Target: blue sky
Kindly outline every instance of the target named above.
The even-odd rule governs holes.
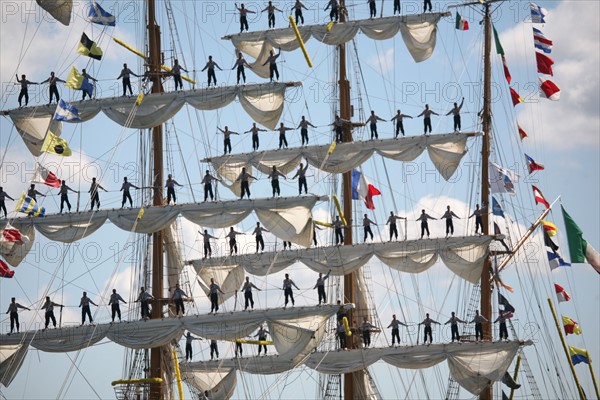
[[[599,151],[600,140],[597,2],[539,1],[551,12],[541,30],[554,41],[554,82],[563,89],[561,101],[538,100],[533,90],[537,81],[527,2],[507,2],[498,10],[496,23],[516,88],[528,102],[512,107],[498,57],[494,56],[494,161],[521,174],[516,197],[505,196],[501,201],[510,218],[499,225],[510,232],[513,244],[542,209],[533,203],[530,185],[535,183],[551,201],[558,197],[594,247],[600,248],[599,179],[600,166]],[[440,21],[437,47],[431,59],[415,65],[399,36],[381,43],[357,35],[364,87],[353,83],[353,98],[358,120],[357,89],[361,91],[364,111],[373,110],[387,120],[400,108],[409,115],[419,115],[425,103],[444,115],[464,95],[463,130],[475,128],[480,105],[481,54],[479,17],[471,10],[464,10],[472,29],[464,33],[454,30],[453,17]],[[108,29],[99,42],[106,55],[101,63],[76,55],[75,47],[83,30],[97,39],[101,31],[82,20],[85,2],[75,3],[75,17],[69,28],[48,20],[34,2],[1,2],[2,34],[1,53],[2,110],[17,107],[14,73],[26,74],[31,81],[44,81],[52,69],[64,80],[72,64],[99,79],[99,98],[120,95],[120,82],[116,81],[123,61],[140,74],[143,62],[109,40],[113,35],[143,50],[141,2],[103,2],[103,8],[116,11],[118,27]],[[132,237],[109,225],[72,247],[55,244],[38,235],[38,245],[16,270],[14,280],[0,280],[1,305],[5,310],[14,295],[22,305],[37,307],[46,290],[58,302],[68,305],[62,319],[68,325],[79,320],[77,305],[82,290],[106,305],[105,292],[115,286],[128,302],[131,298],[132,258],[117,258]],[[529,364],[552,365],[546,338],[550,336],[563,372],[568,374],[555,333],[543,333],[551,327],[545,299],[552,293],[552,281],[561,284],[572,294],[573,302],[561,304],[561,312],[580,322],[585,335],[568,339],[570,344],[589,349],[593,360],[600,360],[599,277],[588,265],[574,265],[572,269],[550,272],[538,234],[503,275],[504,281],[517,289],[510,297],[517,309],[518,326],[540,323],[535,352],[528,349]],[[365,174],[382,192],[370,217],[382,225],[391,209],[414,220],[422,207],[438,218],[449,203],[462,219],[456,222],[457,234],[473,232],[464,219],[478,201],[477,181],[469,172],[479,156],[481,139],[470,139],[469,150],[451,183],[445,183],[425,155],[410,163],[384,162],[377,157],[362,166]],[[110,193],[101,193],[103,208],[119,207],[122,176],[137,182],[138,131],[123,129],[101,115],[89,123],[64,126],[63,135],[76,153],[69,159],[45,158],[74,189],[87,192],[91,177],[98,176]],[[123,349],[106,342],[77,354],[51,354],[31,351],[18,377],[3,393],[9,398],[57,398],[63,382],[73,380],[61,397],[75,399],[113,396],[109,382],[122,376]],[[416,277],[394,273],[376,263],[371,267],[372,283],[381,322],[387,326],[392,313],[402,311],[411,323],[419,322],[425,309],[444,322],[453,309],[462,310],[470,294],[442,265]],[[168,128],[172,157],[168,171],[186,186],[177,192],[181,203],[200,198],[200,175],[207,167],[198,161],[206,156],[221,154],[222,137],[216,134],[217,126],[245,132],[252,122],[237,103],[218,111],[202,112],[184,108]],[[200,71],[211,54],[225,71],[216,73],[220,83],[235,84],[233,45],[220,37],[239,31],[232,2],[172,2],[182,47],[176,46],[178,59],[200,83],[206,79]],[[279,66],[283,79],[303,81],[304,87],[292,90],[281,122],[296,126],[302,114],[319,127],[311,132],[311,143],[328,144],[335,105],[331,93],[334,49],[312,40],[306,44],[315,67],[308,70],[300,52],[283,54]],[[35,163],[7,117],[0,120],[0,183],[14,198],[28,186]],[[275,385],[278,396],[285,398],[315,398],[315,373],[285,377],[294,391]],[[405,389],[387,384],[390,380],[410,382],[412,374],[377,366],[376,380],[385,396],[393,397]],[[313,304],[315,273],[297,265],[289,271],[302,290],[299,303]],[[260,307],[282,303],[278,275],[256,281],[264,290],[257,300]],[[186,259],[197,258],[201,242],[194,225],[182,224]],[[329,175],[310,170],[309,192],[328,195],[332,180]],[[274,380],[244,376],[248,392],[240,390],[236,397],[257,396]],[[166,62],[170,65],[173,55],[167,19],[159,12]],[[304,2],[312,11],[304,13],[307,23],[327,21],[320,2]],[[558,241],[564,256],[569,258],[560,212],[554,210],[549,218],[559,226]],[[523,164],[524,151],[547,168],[529,177]],[[452,117],[433,118],[434,134],[452,131]],[[233,138],[233,153],[250,151],[252,142],[248,135]],[[57,190],[39,189],[54,194],[43,200],[48,212],[59,211]],[[47,87],[33,87],[31,104],[46,104]],[[266,177],[251,186],[256,197],[271,193]],[[29,326],[42,323],[42,314],[24,311],[20,318]],[[423,123],[418,119],[406,121],[407,135],[420,135]],[[368,9],[361,1],[349,9],[355,19],[367,17]],[[277,134],[262,133],[261,148],[276,148]],[[440,380],[430,371],[434,393],[444,394],[446,375]],[[250,19],[250,30],[266,28],[266,15]],[[420,11],[422,2],[403,1],[403,13]],[[318,219],[327,220],[333,212],[327,204],[315,210]],[[197,359],[207,359],[207,343],[196,343]],[[520,144],[516,131],[516,120],[530,136]],[[295,194],[295,182],[282,182],[283,195]],[[89,386],[78,372],[68,372],[76,355],[78,368],[91,382]],[[392,137],[390,123],[379,124],[380,136]],[[249,232],[256,220],[252,216],[236,228]],[[443,236],[443,223],[433,222],[432,236]],[[108,307],[102,306],[95,320],[108,321]],[[409,238],[417,238],[417,223],[407,223]],[[79,99],[79,94],[59,87],[65,99]],[[587,391],[592,390],[584,367],[578,366]],[[300,145],[299,134],[289,132],[290,147]],[[207,312],[207,301],[199,297],[197,312]],[[233,194],[220,187],[221,199],[234,199]],[[249,83],[264,81],[247,70]],[[321,243],[331,239],[329,230],[320,234]],[[384,2],[385,14],[391,14],[392,2]],[[132,307],[126,318],[136,318],[138,310]],[[538,371],[538,385],[552,387],[543,379]],[[354,137],[367,138],[367,130],[359,130]],[[265,8],[263,3],[246,3],[248,7]],[[7,331],[8,318],[2,318],[2,331]],[[279,13],[277,27],[287,26]],[[65,251],[70,262],[58,262]],[[403,282],[402,290],[392,288],[396,282]],[[387,236],[380,225],[374,233]],[[26,384],[31,376],[39,385]],[[433,2],[439,11],[445,3]],[[82,194],[81,207],[88,201]],[[408,392],[416,396],[421,388]],[[253,241],[243,237],[243,245]]]

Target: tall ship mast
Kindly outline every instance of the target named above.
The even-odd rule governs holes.
[[[42,18],[22,26],[8,22],[24,43],[20,56],[3,40],[3,54],[14,55],[14,65],[1,68],[22,90],[5,89],[1,105],[0,195],[9,210],[0,222],[0,285],[8,310],[0,334],[0,398],[48,396],[63,398],[174,399],[284,398],[363,399],[398,398],[582,398],[598,390],[591,361],[598,353],[588,342],[599,335],[583,317],[590,301],[584,288],[599,279],[592,268],[567,264],[587,263],[600,270],[587,222],[565,200],[561,214],[549,196],[550,182],[533,183],[533,201],[524,195],[533,179],[541,179],[544,166],[526,154],[526,167],[511,166],[516,152],[532,153],[519,109],[534,101],[510,80],[511,43],[501,13],[510,7],[501,0],[474,1],[455,5],[340,1],[324,3],[207,4],[153,0],[132,4],[91,1],[80,16],[73,1],[37,2],[31,6]],[[537,65],[535,98],[558,99],[561,90],[547,78],[552,74],[552,41],[537,28],[546,29],[547,10],[533,3],[517,13],[535,27],[524,43]],[[68,44],[42,68],[34,54],[59,36]],[[517,81],[532,74],[524,67],[512,71]],[[531,257],[531,246],[541,246],[543,257]],[[572,231],[588,239],[575,246]],[[54,70],[46,81],[36,78],[50,68]],[[544,125],[533,123],[531,141]],[[26,383],[34,375],[41,386]],[[261,30],[266,15],[269,29]]]

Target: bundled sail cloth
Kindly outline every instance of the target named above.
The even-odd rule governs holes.
[[[450,179],[457,169],[462,158],[466,153],[467,138],[478,135],[478,132],[435,135],[425,135],[395,139],[387,139],[376,141],[361,141],[337,144],[333,153],[329,154],[330,145],[318,145],[306,147],[257,152],[209,158],[202,161],[212,163],[219,176],[230,182],[234,182],[240,174],[243,167],[249,170],[253,167],[268,175],[274,166],[282,173],[287,174],[295,170],[304,158],[312,166],[330,173],[342,173],[352,170],[371,158],[374,153],[398,161],[413,161],[426,150],[436,169],[446,180]],[[237,193],[238,185],[225,185]]]
[[[313,37],[324,44],[333,45],[340,45],[353,39],[359,31],[368,37],[375,40],[385,40],[394,37],[399,31],[407,48],[415,61],[420,62],[429,58],[432,54],[436,45],[437,23],[442,17],[452,15],[449,13],[429,13],[417,15],[397,16],[374,19],[359,20],[333,24],[330,28],[326,25],[309,25],[297,27],[304,43]],[[284,51],[293,51],[298,49],[300,45],[292,28],[285,28],[226,36],[222,39],[230,40],[236,49],[256,59],[250,66],[253,71],[263,78],[269,77],[269,67],[264,65],[272,49],[279,48]]]
[[[417,240],[398,242],[312,248],[286,252],[257,254],[189,261],[201,276],[227,272],[238,269],[239,282],[231,287],[239,288],[245,275],[244,271],[252,275],[263,276],[279,272],[297,262],[301,262],[316,272],[326,273],[330,270],[333,275],[345,275],[357,270],[375,257],[391,268],[407,273],[421,273],[433,266],[439,257],[449,269],[457,275],[474,284],[479,281],[484,261],[489,253],[489,245],[494,237],[488,236],[475,236],[473,237],[454,237],[445,239]]]
[[[282,82],[237,86],[233,86],[173,92],[160,94],[147,94],[130,119],[136,98],[123,97],[100,99],[92,101],[71,102],[77,108],[82,122],[92,119],[101,111],[119,125],[135,129],[146,129],[162,124],[175,115],[186,103],[199,110],[211,110],[223,108],[238,99],[242,107],[254,121],[270,129],[274,129],[283,112],[285,90],[290,87],[301,86],[301,82]],[[36,150],[44,138],[52,117],[54,110],[47,107],[25,107],[25,108],[3,111],[3,115],[9,115],[33,155],[39,156],[39,150]],[[52,130],[56,135],[60,135],[56,130]]]

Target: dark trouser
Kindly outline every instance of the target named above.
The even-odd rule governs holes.
[[[274,28],[275,26],[275,14],[273,13],[269,13],[268,16],[268,24],[269,28]]]
[[[456,341],[460,341],[460,338],[458,330],[458,326],[457,324],[453,324],[452,326],[451,324],[451,328],[452,342]]]
[[[292,246],[291,242],[287,241],[283,241],[283,246],[284,250],[287,249],[288,245],[291,250],[291,244]]]
[[[258,134],[253,134],[252,137],[252,146],[255,151],[259,149],[259,138]]]
[[[399,329],[397,328],[393,329],[392,330],[392,347],[396,342],[399,344],[400,344],[400,340]]]
[[[245,193],[249,199],[250,198],[249,183],[248,181],[242,181],[241,184],[241,197],[239,198],[243,199],[244,195]]]
[[[18,312],[14,311],[13,310],[10,314],[10,331],[12,334],[14,327],[15,323],[17,332],[19,332],[20,325],[19,323]]]
[[[430,236],[429,227],[428,229],[428,224],[426,221],[421,223],[421,238],[423,238],[426,231],[428,237]]]
[[[237,243],[235,239],[230,239],[229,243],[230,247],[230,254],[233,254],[234,251],[237,255],[238,248],[237,247]]]
[[[432,9],[432,5],[431,0],[424,0],[424,12],[427,11],[427,7],[429,7],[429,10],[431,13]]]
[[[126,89],[128,88],[131,96],[133,94],[131,85],[130,78],[123,78],[122,82],[123,92],[123,96],[126,96]]]
[[[29,98],[28,91],[27,89],[21,89],[21,90],[18,97],[19,106],[21,106],[21,103],[24,96],[25,99],[25,107],[26,105],[27,107]]]
[[[7,211],[6,207],[5,202],[4,200],[0,200],[0,211],[1,209],[4,213],[5,217],[7,217]]]
[[[476,323],[475,326],[475,332],[476,340],[483,340],[483,333],[482,324],[480,323]]]
[[[217,360],[219,358],[219,354],[217,344],[215,343],[211,343],[210,346],[211,356],[211,360],[213,359],[216,354],[216,356]]]
[[[483,233],[483,229],[482,218],[481,216],[476,216],[475,221],[476,225],[475,229],[475,233],[478,233],[479,228],[480,228],[482,233]]]
[[[177,315],[179,315],[180,308],[182,314],[185,314],[184,300],[181,298],[175,300],[176,314]]]
[[[150,314],[149,303],[146,301],[141,301],[141,315],[142,319],[147,318],[149,319],[150,318]]]
[[[274,62],[273,64],[270,64],[270,79],[272,82],[275,75],[277,81],[278,79],[279,81],[279,74],[277,66]]]
[[[244,28],[247,32],[249,28],[247,18],[246,16],[240,16],[240,31],[243,32]]]
[[[88,316],[90,323],[93,322],[90,307],[89,305],[83,305],[82,308],[81,312],[82,314],[82,325],[85,323],[86,315]]]
[[[204,243],[204,258],[205,258],[212,255],[212,251],[210,243],[206,242],[208,243]]]
[[[371,123],[370,126],[371,139],[376,138],[378,138],[377,127],[378,126],[374,123]]]
[[[332,8],[330,12],[330,20],[333,21],[337,22],[339,17],[339,11],[338,7],[332,7]]]
[[[232,149],[231,142],[230,138],[225,138],[224,141],[224,154],[231,153]]]
[[[182,79],[180,74],[177,74],[175,75],[174,76],[175,90],[178,90],[178,87],[182,89],[183,89]]]
[[[461,119],[460,115],[454,115],[454,131],[460,131],[461,129]]]
[[[366,330],[364,331],[363,332],[363,342],[365,346],[365,347],[369,347],[371,343],[370,331]]]
[[[340,243],[342,243],[343,245],[344,240],[343,233],[341,228],[335,228],[335,237],[336,245]]]
[[[302,128],[301,131],[301,137],[302,145],[308,145],[309,141],[308,134],[308,130],[304,128]]]
[[[279,149],[280,149],[285,145],[286,149],[288,146],[288,144],[285,133],[279,135]]]
[[[240,82],[240,77],[243,78],[244,83],[246,82],[246,78],[244,66],[238,66],[237,71],[237,84],[241,83]]]
[[[61,203],[60,212],[62,213],[64,208],[64,204],[66,203],[69,211],[71,210],[71,205],[68,199],[68,198],[67,194],[61,194]]]
[[[346,347],[346,336],[345,332],[338,332],[339,344],[341,349],[345,349]]]
[[[326,303],[326,294],[324,285],[321,285],[317,286],[319,304],[320,306],[321,302]]]
[[[297,25],[301,20],[301,24],[304,24],[304,19],[302,11],[302,9],[296,9],[295,12],[295,19]]]
[[[390,242],[392,239],[392,237],[395,237],[395,239],[398,239],[398,234],[397,225],[395,224],[390,224],[389,235],[390,233]]]
[[[317,230],[313,229],[313,242],[316,247],[318,243],[317,242],[317,238],[316,231]]]
[[[235,356],[238,357],[238,351],[241,358],[243,356],[243,352],[242,343],[238,342],[236,342],[235,352]]]
[[[258,352],[259,356],[261,353],[261,349],[264,348],[264,352],[266,356],[267,352],[267,348],[266,345],[263,345],[259,344],[258,347]],[[259,337],[258,340],[261,341],[266,341],[267,338],[265,337]]]
[[[449,233],[453,235],[454,231],[453,222],[452,218],[446,218],[446,235],[450,234]]]
[[[274,198],[276,195],[280,195],[280,188],[279,181],[277,180],[272,180],[271,183],[273,195]]]
[[[94,205],[95,203],[97,207],[98,210],[100,206],[99,195],[97,192],[93,194],[91,198],[91,208],[93,211]]]
[[[207,71],[208,85],[210,88],[211,80],[212,80],[214,85],[216,86],[217,83],[216,76],[214,68],[209,68]]]
[[[341,144],[343,136],[343,131],[342,127],[337,127],[335,128],[336,136],[336,142]]]
[[[204,185],[204,201],[208,201],[207,200],[210,194],[210,197],[211,201],[214,200],[214,196],[211,183],[208,183]]]
[[[186,352],[186,360],[191,360],[193,358],[192,345],[190,344],[186,344],[185,350]]]
[[[210,294],[211,308],[211,312],[217,312],[219,308],[218,301],[218,293],[212,293]]]
[[[376,17],[376,4],[374,1],[369,3],[370,15],[371,19],[372,18]]]
[[[394,14],[395,16],[396,12],[400,14],[400,0],[394,0]]]
[[[256,245],[257,249],[256,251],[258,252],[260,246],[261,251],[264,251],[264,246],[265,248],[264,241],[262,235],[257,235],[256,238]]]
[[[112,304],[111,307],[112,315],[112,319],[113,323],[116,315],[117,315],[119,319],[120,322],[121,320],[121,313],[119,304]]]
[[[508,333],[507,329],[506,322],[501,322],[499,326],[499,331],[500,339],[508,339]]]
[[[45,328],[47,328],[51,319],[52,322],[54,327],[56,327],[56,319],[54,315],[53,311],[47,311],[45,314]]]
[[[299,189],[299,194],[302,194],[302,188],[304,188],[304,191],[306,195],[307,193],[307,184],[306,177],[299,177],[298,185]]]
[[[371,238],[372,241],[373,239],[373,234],[371,230],[370,226],[365,226],[363,227],[364,233],[364,240],[365,242],[367,238],[369,234]]]
[[[288,300],[291,300],[293,306],[295,304],[292,288],[286,288],[284,291],[285,300],[284,305],[287,306],[288,302]]]
[[[52,103],[53,97],[55,96],[56,98],[57,104],[60,98],[58,90],[56,85],[50,85],[49,88],[49,102],[48,104]]]
[[[430,134],[432,131],[431,119],[429,117],[425,117],[427,118],[424,118],[424,133],[425,135],[428,131],[428,129]]]
[[[123,192],[122,201],[122,208],[125,204],[127,199],[128,200],[129,200],[131,208],[132,206],[133,208],[132,199],[132,198],[128,190]],[[69,208],[70,210],[70,207]]]
[[[405,132],[404,130],[403,123],[404,122],[400,121],[396,123],[396,130],[395,135],[397,138],[400,132],[401,132],[403,137],[404,135],[405,137]]]
[[[424,331],[424,344],[427,340],[428,335],[429,337],[429,342],[432,343],[432,328],[429,326],[425,326]]]
[[[250,305],[252,309],[254,308],[254,304],[252,291],[250,290],[248,290],[244,292],[245,305],[245,309],[246,311],[249,305]]]
[[[167,202],[169,205],[172,199],[173,203],[176,203],[176,198],[175,191],[173,187],[168,187],[167,190]]]

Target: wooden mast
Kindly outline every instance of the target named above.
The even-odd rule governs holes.
[[[350,97],[350,84],[347,78],[346,55],[346,47],[344,43],[339,46],[339,74],[340,118],[344,120],[351,121],[352,117],[352,109]],[[352,228],[352,175],[350,171],[343,174],[342,186],[343,196],[343,210],[347,225],[344,228],[344,245],[352,245],[353,241]],[[364,387],[361,383],[364,382],[364,374],[361,370],[357,372],[344,374],[344,399],[351,399],[359,398]],[[355,284],[356,280],[354,272],[344,276],[344,297],[343,302],[355,303]],[[345,124],[343,128],[342,142],[352,142],[352,124]],[[345,5],[345,0],[339,1],[339,19],[340,23],[346,22]],[[347,346],[350,350],[355,347],[356,334],[353,334],[347,341]],[[355,314],[353,310],[349,310],[347,315],[350,326],[353,325]]]
[[[152,93],[163,93],[161,78],[161,52],[160,27],[156,24],[155,11],[155,0],[147,0],[148,14],[149,55],[148,62],[149,79],[152,83]],[[152,319],[162,319],[163,279],[163,268],[164,234],[162,230],[152,234],[152,295],[155,299],[152,309]],[[163,206],[163,150],[162,125],[152,128],[153,168],[153,185],[154,189],[153,206]],[[162,349],[159,347],[150,349],[150,377],[155,378],[163,378],[162,363]],[[151,384],[150,393],[150,399],[160,399],[164,398],[163,383]]]
[[[492,121],[491,98],[491,44],[492,30],[490,10],[490,4],[485,1],[484,30],[485,37],[484,42],[484,88],[483,111],[482,115],[483,123],[482,129],[483,131],[481,166],[482,170],[481,174],[482,178],[481,183],[481,199],[482,207],[489,206],[490,202],[489,165]],[[481,287],[480,312],[488,321],[492,321],[492,303],[491,274],[492,263],[491,256],[488,256],[484,262],[481,278]],[[490,228],[489,213],[482,213],[482,230],[484,235],[490,235]],[[491,323],[483,324],[483,338],[488,341],[492,341],[491,327]],[[485,400],[491,400],[493,397],[492,384],[480,394],[480,399]]]

